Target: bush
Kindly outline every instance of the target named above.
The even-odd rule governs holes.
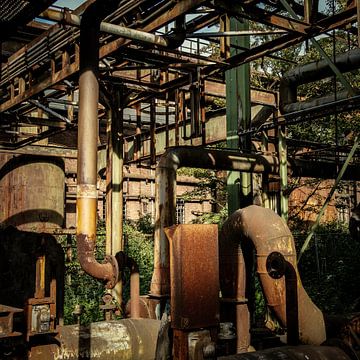
[[[77,255],[75,238],[73,236],[71,249],[73,260],[65,263],[64,320],[66,324],[74,324],[76,321],[73,311],[78,304],[82,307],[81,323],[85,325],[95,321],[103,320],[103,313],[99,307],[102,303],[102,297],[105,293],[104,284],[88,275],[82,270],[77,260]],[[149,232],[149,219],[142,219],[138,222],[133,224],[125,223],[124,226],[125,252],[137,262],[140,270],[140,289],[142,295],[148,292],[152,274],[153,266],[153,241],[152,237],[137,229],[147,229]],[[97,237],[96,258],[100,261],[104,260],[105,252],[105,231],[104,224],[99,224]],[[123,298],[125,303],[129,300],[129,274],[126,270],[123,275],[126,280],[124,283]],[[67,246],[65,237],[60,240],[65,249]]]

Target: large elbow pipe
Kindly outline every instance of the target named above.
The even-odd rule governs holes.
[[[309,297],[302,285],[297,267],[295,244],[291,233],[285,222],[272,210],[253,205],[234,212],[223,225],[220,241],[220,259],[226,257],[227,246],[233,247],[233,243],[239,243],[244,252],[238,252],[237,264],[243,263],[246,258],[252,256],[247,245],[252,245],[255,249],[257,261],[257,270],[268,306],[275,314],[282,326],[287,326],[286,305],[286,286],[284,277],[277,279],[272,278],[268,273],[266,264],[268,256],[275,251],[282,254],[288,264],[294,269],[297,283],[298,321],[300,341],[305,344],[319,345],[326,340],[326,333],[323,313],[317,307]],[[236,294],[239,279],[235,277],[222,286],[227,294],[232,292]],[[233,271],[234,276],[239,277],[241,282],[241,275]],[[235,288],[229,290],[229,286]]]
[[[79,262],[84,271],[95,278],[105,281],[107,289],[114,287],[118,279],[118,268],[116,258],[110,255],[106,256],[104,262],[100,263],[95,259],[96,237],[97,213],[97,151],[98,129],[98,108],[99,94],[98,73],[99,51],[99,31],[101,16],[104,12],[104,8],[96,2],[89,6],[83,15],[80,28],[80,64],[79,97],[78,142],[77,181],[77,207],[76,211],[77,217],[77,249]]]

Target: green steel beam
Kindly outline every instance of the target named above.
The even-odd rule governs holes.
[[[241,148],[245,150],[249,150],[251,146],[251,138],[248,136],[243,138],[239,142],[238,132],[240,127],[244,129],[250,128],[251,116],[250,85],[250,64],[248,63],[229,70],[225,72],[226,88],[226,113],[227,135],[227,147],[235,149]],[[228,206],[229,214],[241,207],[249,205],[252,201],[252,178],[250,174],[235,172],[228,172],[227,184],[228,198]],[[232,17],[228,21],[229,31],[240,31],[249,30],[249,25],[247,20],[242,22]],[[230,40],[230,44],[242,48],[250,48],[250,40],[248,36],[244,37],[235,37]],[[240,51],[230,46],[230,56],[233,56]]]

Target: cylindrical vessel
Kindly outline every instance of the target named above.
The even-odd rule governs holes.
[[[63,360],[93,359],[100,360],[154,360],[158,333],[160,326],[160,321],[148,319],[124,319],[116,321],[105,321],[93,323],[86,327],[79,327],[79,325],[66,326],[62,327],[58,336],[59,345],[52,344],[39,346],[32,348],[29,359],[34,360],[52,359]]]
[[[14,156],[6,154],[0,154],[0,191],[2,198],[0,202],[0,226],[4,228],[10,225],[24,231],[41,232],[51,232],[55,229],[63,227],[64,219],[64,195],[65,183],[64,164],[62,159],[53,157],[27,156],[29,155]]]

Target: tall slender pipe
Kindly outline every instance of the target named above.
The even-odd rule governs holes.
[[[227,243],[230,246],[236,242],[240,243],[244,253],[238,252],[239,257],[237,263],[243,263],[245,258],[252,257],[252,253],[247,250],[250,249],[249,244],[255,248],[257,260],[257,269],[261,283],[268,305],[274,312],[282,325],[286,327],[286,290],[284,277],[277,279],[272,278],[268,273],[266,263],[268,256],[273,252],[279,252],[285,259],[288,264],[294,269],[297,280],[297,293],[299,332],[300,341],[305,344],[315,345],[319,345],[326,340],[326,334],[323,314],[311,300],[302,285],[297,267],[295,244],[292,235],[285,222],[276,214],[272,210],[253,205],[246,208],[238,210],[232,214],[224,224],[222,229],[222,233],[220,239],[220,251],[227,248]],[[237,275],[241,281],[241,274],[237,274],[235,266],[234,278],[229,280],[229,284],[235,287],[233,292],[237,292]],[[223,255],[220,253],[220,260]]]
[[[118,266],[115,257],[107,254],[104,263],[99,263],[95,258],[97,214],[97,150],[98,128],[98,108],[99,94],[98,73],[99,51],[99,29],[102,15],[105,15],[105,6],[102,1],[101,5],[97,2],[90,5],[83,14],[80,29],[80,64],[79,97],[78,142],[77,181],[77,245],[79,262],[84,271],[95,278],[106,281],[106,287],[113,288],[118,281]]]

